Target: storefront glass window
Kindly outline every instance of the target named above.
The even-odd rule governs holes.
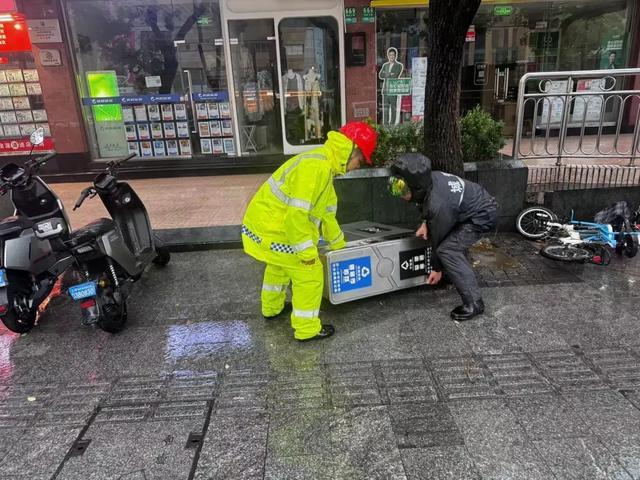
[[[282,86],[284,95],[284,123],[286,140],[291,145],[319,144],[326,140],[328,132],[339,128],[341,107],[340,96],[339,56],[338,39],[339,31],[337,21],[331,17],[313,17],[311,18],[288,18],[281,21],[278,28],[281,53]]]
[[[519,79],[527,72],[616,68],[625,68],[628,64],[630,44],[629,23],[632,2],[625,0],[563,0],[559,1],[517,3],[508,9],[496,9],[493,3],[482,3],[467,35],[463,57],[461,108],[462,113],[479,104],[495,117],[505,122],[505,134],[514,134]],[[377,10],[378,116],[378,122],[388,125],[422,117],[419,96],[424,85],[419,78],[427,67],[426,22],[428,9]]]
[[[214,0],[194,3],[190,0],[137,0],[125,2],[114,0],[68,0],[66,9],[76,53],[80,88],[90,129],[94,133],[93,154],[97,157],[114,157],[132,152],[142,156],[166,157],[190,156],[194,153],[215,154],[235,154],[231,122],[218,2]],[[222,147],[214,149],[214,143]]]

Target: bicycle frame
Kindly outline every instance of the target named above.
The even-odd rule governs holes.
[[[556,237],[559,242],[570,245],[589,244],[596,244],[607,245],[612,248],[616,247],[618,240],[618,236],[622,233],[614,231],[611,225],[580,221],[574,219],[574,213],[572,210],[571,218],[568,224],[556,223],[552,222],[548,223],[549,226],[565,230],[570,235],[567,237]],[[624,232],[625,235],[640,236],[640,232]]]

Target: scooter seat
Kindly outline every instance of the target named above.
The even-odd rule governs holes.
[[[33,227],[33,222],[26,217],[18,216],[10,216],[0,221],[0,237],[4,237],[11,236]]]
[[[116,228],[115,222],[113,220],[105,218],[101,218],[82,227],[74,231],[70,236],[70,243],[75,246],[95,240],[96,238],[105,233]]]

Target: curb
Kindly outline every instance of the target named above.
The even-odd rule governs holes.
[[[154,234],[168,247],[171,252],[185,252],[226,249],[237,249],[242,248],[241,235],[241,225],[228,225],[230,226],[198,227],[154,230]]]

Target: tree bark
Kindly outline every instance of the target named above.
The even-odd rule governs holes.
[[[430,0],[429,5],[429,15],[427,23],[428,64],[425,101],[425,151],[431,160],[434,170],[440,170],[462,176],[464,170],[459,122],[460,79],[466,33],[480,5],[481,0]]]

